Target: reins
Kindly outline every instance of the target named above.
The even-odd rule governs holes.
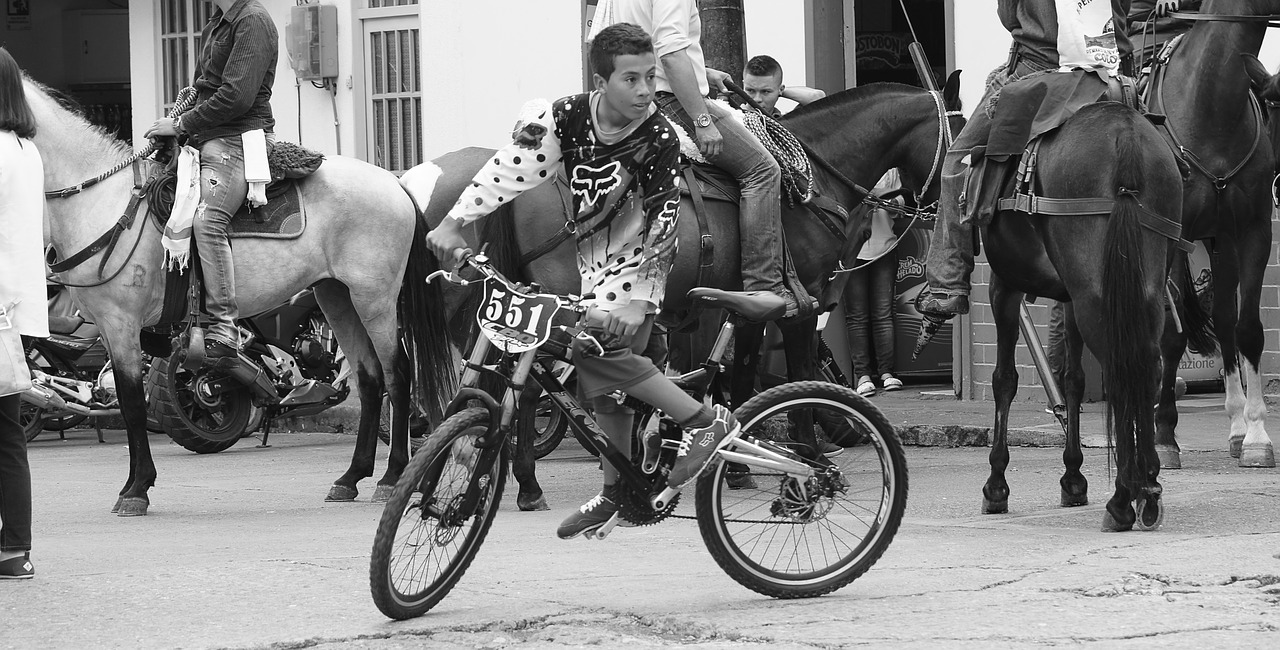
[[[1237,22],[1241,23],[1266,22],[1269,28],[1280,28],[1280,14],[1250,15],[1215,14],[1205,14],[1198,12],[1183,12],[1175,11],[1168,13],[1169,17],[1185,20],[1213,22]]]

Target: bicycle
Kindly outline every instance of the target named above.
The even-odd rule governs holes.
[[[670,517],[679,502],[679,490],[667,486],[666,476],[674,462],[681,429],[665,415],[652,427],[653,407],[616,392],[615,396],[637,411],[633,433],[641,436],[640,453],[629,461],[550,371],[555,359],[567,359],[569,344],[553,331],[594,342],[581,328],[588,311],[583,297],[544,294],[506,279],[481,254],[467,254],[459,265],[478,274],[472,281],[441,271],[434,274],[461,283],[484,281],[485,292],[477,317],[484,336],[477,337],[464,362],[460,388],[443,421],[414,456],[384,507],[371,553],[370,584],[374,603],[388,617],[401,620],[422,615],[444,598],[469,567],[493,524],[505,483],[510,452],[506,442],[516,417],[515,407],[529,377],[538,384],[580,439],[619,471],[619,518],[633,525],[651,525]],[[899,528],[907,500],[907,468],[901,444],[887,419],[873,404],[850,389],[825,382],[807,381],[784,384],[760,393],[736,411],[743,433],[714,459],[695,484],[696,517],[702,537],[713,558],[728,575],[748,589],[777,598],[814,597],[837,590],[861,576],[882,556]],[[689,295],[729,312],[710,355],[702,366],[673,380],[697,399],[704,398],[736,327],[750,319],[776,317],[780,310],[749,294],[698,287]],[[860,434],[856,445],[831,460],[791,438],[825,416],[839,416]],[[500,397],[476,388],[481,376],[502,376],[507,387]],[[561,309],[578,315],[577,325],[553,327],[552,321]],[[733,489],[727,479],[749,467],[749,486]],[[604,539],[613,528],[605,525],[595,535]]]

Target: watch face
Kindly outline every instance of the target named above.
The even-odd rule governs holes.
[[[712,121],[709,114],[704,113],[699,115],[695,118],[695,122],[696,126],[701,127],[706,127],[710,125]]]

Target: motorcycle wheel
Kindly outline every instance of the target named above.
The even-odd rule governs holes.
[[[20,407],[19,421],[22,426],[24,435],[26,442],[30,442],[36,438],[44,429],[46,411],[34,405],[23,402]]]
[[[88,415],[78,414],[71,414],[66,416],[56,417],[50,417],[44,420],[43,427],[45,430],[58,431],[62,431],[74,428],[88,419]]]
[[[246,431],[253,411],[252,397],[248,387],[240,386],[209,399],[204,399],[195,394],[199,383],[198,375],[182,367],[178,357],[180,350],[168,358],[153,360],[148,379],[148,402],[164,432],[179,445],[193,452],[204,454],[221,452],[237,443]]]

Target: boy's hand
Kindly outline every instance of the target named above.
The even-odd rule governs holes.
[[[451,217],[446,217],[438,226],[430,231],[426,236],[427,243],[435,254],[442,268],[450,268],[458,261],[458,253],[466,249],[468,245],[462,234],[462,221]]]
[[[712,90],[727,94],[731,92],[725,82],[732,79],[732,75],[719,70],[708,67],[706,69],[706,75],[709,85]]]
[[[1158,0],[1155,11],[1157,16],[1165,17],[1172,11],[1178,11],[1182,0]]]
[[[620,346],[629,347],[635,334],[647,317],[649,303],[640,300],[631,302],[625,306],[606,313],[602,325],[604,330],[616,337]]]
[[[144,134],[144,138],[172,136],[176,136],[176,130],[173,118],[163,117],[156,120],[147,130]]]
[[[706,127],[695,127],[695,137],[700,151],[706,159],[713,161],[720,154],[723,148],[723,137],[719,130],[714,122]]]

